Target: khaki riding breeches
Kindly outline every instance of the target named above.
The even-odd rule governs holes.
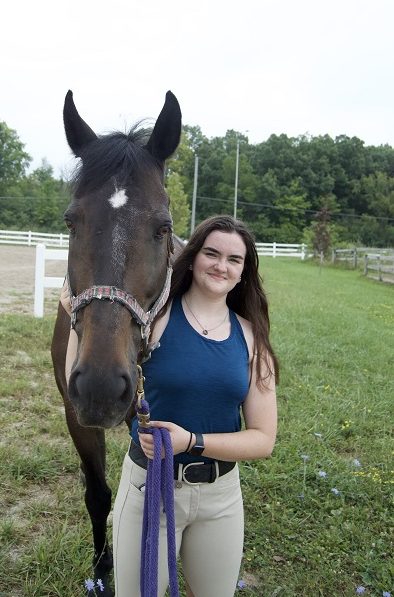
[[[175,508],[176,542],[177,553],[180,557],[183,573],[195,597],[233,597],[236,588],[242,555],[244,527],[243,506],[237,465],[230,472],[220,477],[213,483],[190,485],[184,482],[175,482]],[[113,521],[113,542],[116,597],[140,597],[140,565],[141,543],[144,496],[145,470],[133,462],[127,454],[124,460],[121,478],[114,506]],[[169,581],[167,554],[166,525],[165,515],[161,512],[159,551],[158,597],[164,597]]]

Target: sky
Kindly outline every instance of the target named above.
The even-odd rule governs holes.
[[[56,175],[67,174],[74,164],[63,133],[62,112],[65,93],[71,88],[79,113],[99,135],[114,130],[125,130],[137,120],[157,117],[163,105],[166,91],[170,89],[179,99],[185,125],[199,125],[206,137],[224,136],[227,130],[234,129],[248,136],[250,144],[265,141],[271,134],[357,136],[368,145],[394,144],[394,1],[387,0],[199,0],[191,2],[186,0],[62,0],[15,0],[3,4],[0,34],[0,119],[15,130],[33,160],[31,168],[40,166],[43,157],[53,166]]]

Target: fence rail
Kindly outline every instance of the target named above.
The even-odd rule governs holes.
[[[0,244],[6,244],[23,245],[34,246],[38,244],[44,244],[47,246],[62,247],[67,248],[69,244],[69,238],[67,234],[61,233],[57,234],[28,231],[14,231],[0,230]]]
[[[286,257],[295,257],[304,260],[307,255],[307,246],[304,244],[293,244],[279,243],[273,242],[275,243],[256,243],[257,252],[259,256]]]
[[[394,283],[394,255],[386,255],[369,253],[364,256],[364,274],[382,282],[387,282]]]
[[[343,249],[337,248],[332,249],[332,263],[345,263],[355,269],[361,264],[366,255],[378,255],[382,257],[394,257],[394,249],[388,248],[379,248],[357,247]]]

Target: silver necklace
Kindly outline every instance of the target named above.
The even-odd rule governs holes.
[[[208,335],[208,333],[220,327],[226,320],[229,314],[228,308],[224,318],[220,323],[213,327],[208,329],[201,324],[191,309],[186,299],[185,295],[184,294],[183,298],[188,309],[190,313],[201,328],[202,330],[202,334],[206,336]]]

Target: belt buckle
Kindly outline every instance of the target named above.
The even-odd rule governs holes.
[[[206,483],[212,483],[216,481],[219,477],[219,465],[217,461],[216,460],[214,461],[215,467],[215,471],[216,475],[214,480],[213,481],[203,482],[205,481],[197,482],[192,482],[187,479],[185,475],[186,472],[189,467],[197,466],[206,464],[203,462],[193,462],[182,466],[182,479],[186,484],[191,485],[198,485]]]

